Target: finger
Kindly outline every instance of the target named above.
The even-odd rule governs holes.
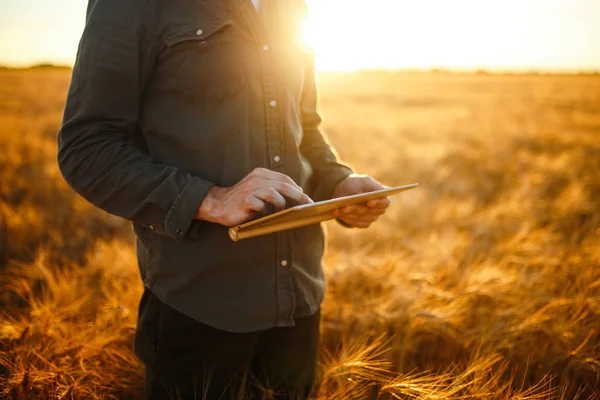
[[[375,220],[381,215],[385,214],[385,209],[369,209],[368,212],[359,214],[347,213],[343,213],[340,208],[332,212],[332,215],[336,218],[346,218],[355,220],[366,219]]]
[[[248,195],[244,200],[244,208],[246,212],[252,213],[256,212],[260,213],[264,213],[267,211],[267,207],[265,203],[261,200],[253,195]]]
[[[345,219],[356,222],[366,222],[370,223],[374,222],[378,219],[379,215],[364,215],[355,217],[351,216],[343,217]]]
[[[341,209],[341,213],[345,215],[349,215],[352,214],[357,215],[361,215],[369,212],[370,208],[365,205],[360,204],[362,205],[353,205],[344,207]]]
[[[367,206],[371,208],[383,208],[383,209],[387,208],[390,204],[390,200],[387,196],[386,198],[380,199],[370,200],[367,202]]]
[[[340,214],[349,218],[357,218],[357,219],[374,217],[376,218],[380,216],[381,215],[385,214],[386,209],[376,208],[369,208],[366,212],[358,214],[351,213],[345,214]]]
[[[296,183],[293,179],[286,175],[281,173],[264,168],[257,168],[252,172],[257,176],[259,176],[265,179],[278,182],[286,183],[296,187],[298,190],[303,191],[302,187]]]
[[[363,178],[362,185],[363,190],[368,191],[374,191],[384,189],[387,187],[377,181],[373,178],[369,176],[367,176]]]
[[[313,203],[312,199],[294,186],[283,182],[267,181],[267,184],[274,189],[279,193],[287,198],[296,202],[296,203],[303,204]]]
[[[370,210],[370,214],[373,214],[378,216],[382,215],[386,213],[386,209],[381,209],[375,208],[377,209],[372,209]]]
[[[366,208],[366,211],[363,212],[363,211],[356,213],[351,212],[345,213],[342,214],[350,217],[355,216],[355,217],[359,217],[367,215],[373,215],[378,216],[383,214],[387,211],[386,210],[385,208]]]
[[[364,216],[371,215],[379,216],[385,212],[385,210],[375,209],[369,209],[365,208],[366,212],[353,213],[352,210],[346,211],[345,212],[343,207],[342,209],[337,209],[332,212],[333,216],[337,218],[342,218],[359,219]]]
[[[371,222],[344,218],[340,218],[343,222],[353,227],[360,228],[368,228],[371,224]]]
[[[285,208],[286,202],[285,198],[281,195],[278,191],[271,187],[263,187],[254,190],[253,195],[264,202],[266,202],[273,205],[276,210],[282,210]]]

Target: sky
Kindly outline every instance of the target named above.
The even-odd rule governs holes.
[[[305,40],[315,50],[318,68],[322,70],[335,70],[429,68],[510,70],[600,70],[600,0],[307,0],[311,13],[306,25]],[[84,23],[87,0],[0,0],[0,65],[23,66],[45,62],[72,65]]]

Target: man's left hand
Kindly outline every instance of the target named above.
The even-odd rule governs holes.
[[[368,228],[380,215],[384,214],[386,209],[390,203],[389,198],[385,198],[376,200],[371,200],[363,204],[348,206],[334,211],[334,216],[350,227],[364,228]],[[334,198],[364,193],[387,188],[368,175],[359,175],[353,174],[348,177],[339,183],[334,190],[333,195]]]

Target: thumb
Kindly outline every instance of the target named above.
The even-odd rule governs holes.
[[[365,179],[364,178],[362,186],[364,191],[374,191],[378,190],[385,189],[385,186],[380,183],[370,176]]]

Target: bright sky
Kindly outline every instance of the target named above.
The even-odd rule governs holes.
[[[600,69],[600,0],[307,0],[312,11],[305,37],[316,51],[318,68],[329,70],[350,70],[374,68],[432,68],[549,69],[553,70]],[[42,62],[72,64],[84,22],[87,0],[0,0],[0,64],[21,65]]]

